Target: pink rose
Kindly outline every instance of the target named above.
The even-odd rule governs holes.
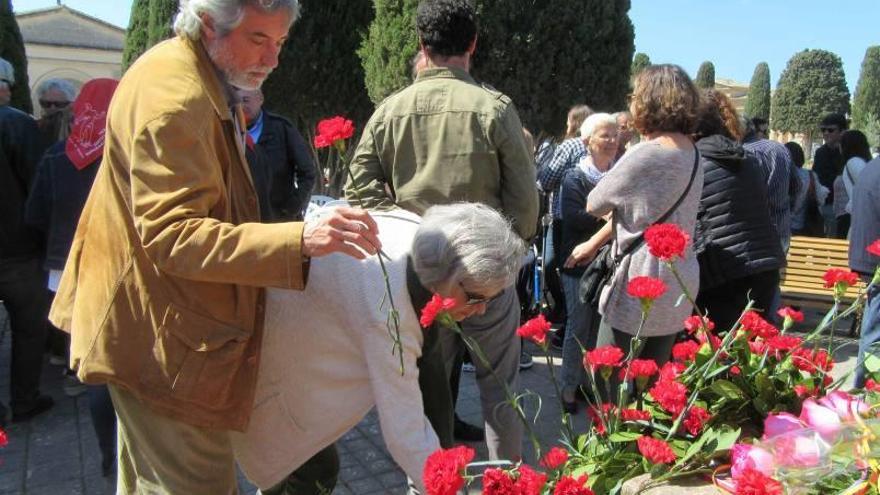
[[[800,416],[800,420],[808,426],[814,429],[827,441],[833,441],[837,435],[841,427],[841,418],[835,410],[821,405],[812,398],[808,398],[803,404]]]
[[[769,439],[781,434],[792,431],[800,430],[806,427],[802,421],[790,413],[782,412],[784,413],[771,414],[765,419],[764,426],[764,434],[763,439]]]
[[[868,412],[869,408],[867,404],[861,399],[842,391],[835,391],[828,394],[824,397],[818,400],[819,404],[836,412],[843,422],[853,421],[857,415],[862,415]]]
[[[739,478],[743,471],[747,469],[755,469],[767,476],[772,476],[775,469],[775,465],[773,455],[765,449],[750,445],[737,443],[733,448],[731,454],[731,474],[734,479]]]
[[[826,450],[827,445],[821,438],[811,431],[806,431],[798,433],[792,433],[784,435],[774,440],[774,451],[776,455],[775,459],[780,467],[801,468],[818,466],[821,461],[823,456],[823,450]]]

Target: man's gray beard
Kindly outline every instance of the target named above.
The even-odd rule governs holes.
[[[222,67],[231,65],[229,58],[229,52],[225,50],[225,43],[218,41],[211,45],[205,44],[209,57],[214,64],[224,77],[226,83],[239,89],[248,91],[260,89],[263,81],[256,82],[252,82],[246,73],[242,73]]]

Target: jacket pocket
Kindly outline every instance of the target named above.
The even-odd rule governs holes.
[[[244,355],[249,342],[250,333],[235,327],[171,303],[166,311],[161,325],[158,330],[152,352],[153,360],[147,360],[141,378],[144,385],[169,394],[176,399],[197,404],[209,409],[224,409],[231,399],[237,375],[244,364]]]

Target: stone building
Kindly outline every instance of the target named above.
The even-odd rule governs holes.
[[[122,56],[125,34],[125,30],[64,5],[49,8],[17,13],[16,18],[20,28],[28,61],[28,73],[35,110],[38,118],[40,109],[36,99],[35,90],[41,82],[51,78],[66,78],[78,88],[88,80],[98,77],[120,78],[122,71]]]

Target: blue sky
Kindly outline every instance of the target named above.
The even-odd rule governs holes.
[[[764,60],[769,64],[774,87],[786,63],[793,54],[807,48],[829,50],[841,56],[850,90],[854,89],[866,47],[880,44],[880,30],[876,27],[880,16],[880,0],[633,0],[630,14],[636,29],[636,50],[647,53],[653,62],[677,63],[693,74],[704,60],[711,60],[716,68],[716,76],[748,83],[756,64]],[[120,26],[127,26],[130,4],[124,0],[62,0],[66,5]],[[15,11],[22,11],[54,6],[56,0],[12,0]]]

